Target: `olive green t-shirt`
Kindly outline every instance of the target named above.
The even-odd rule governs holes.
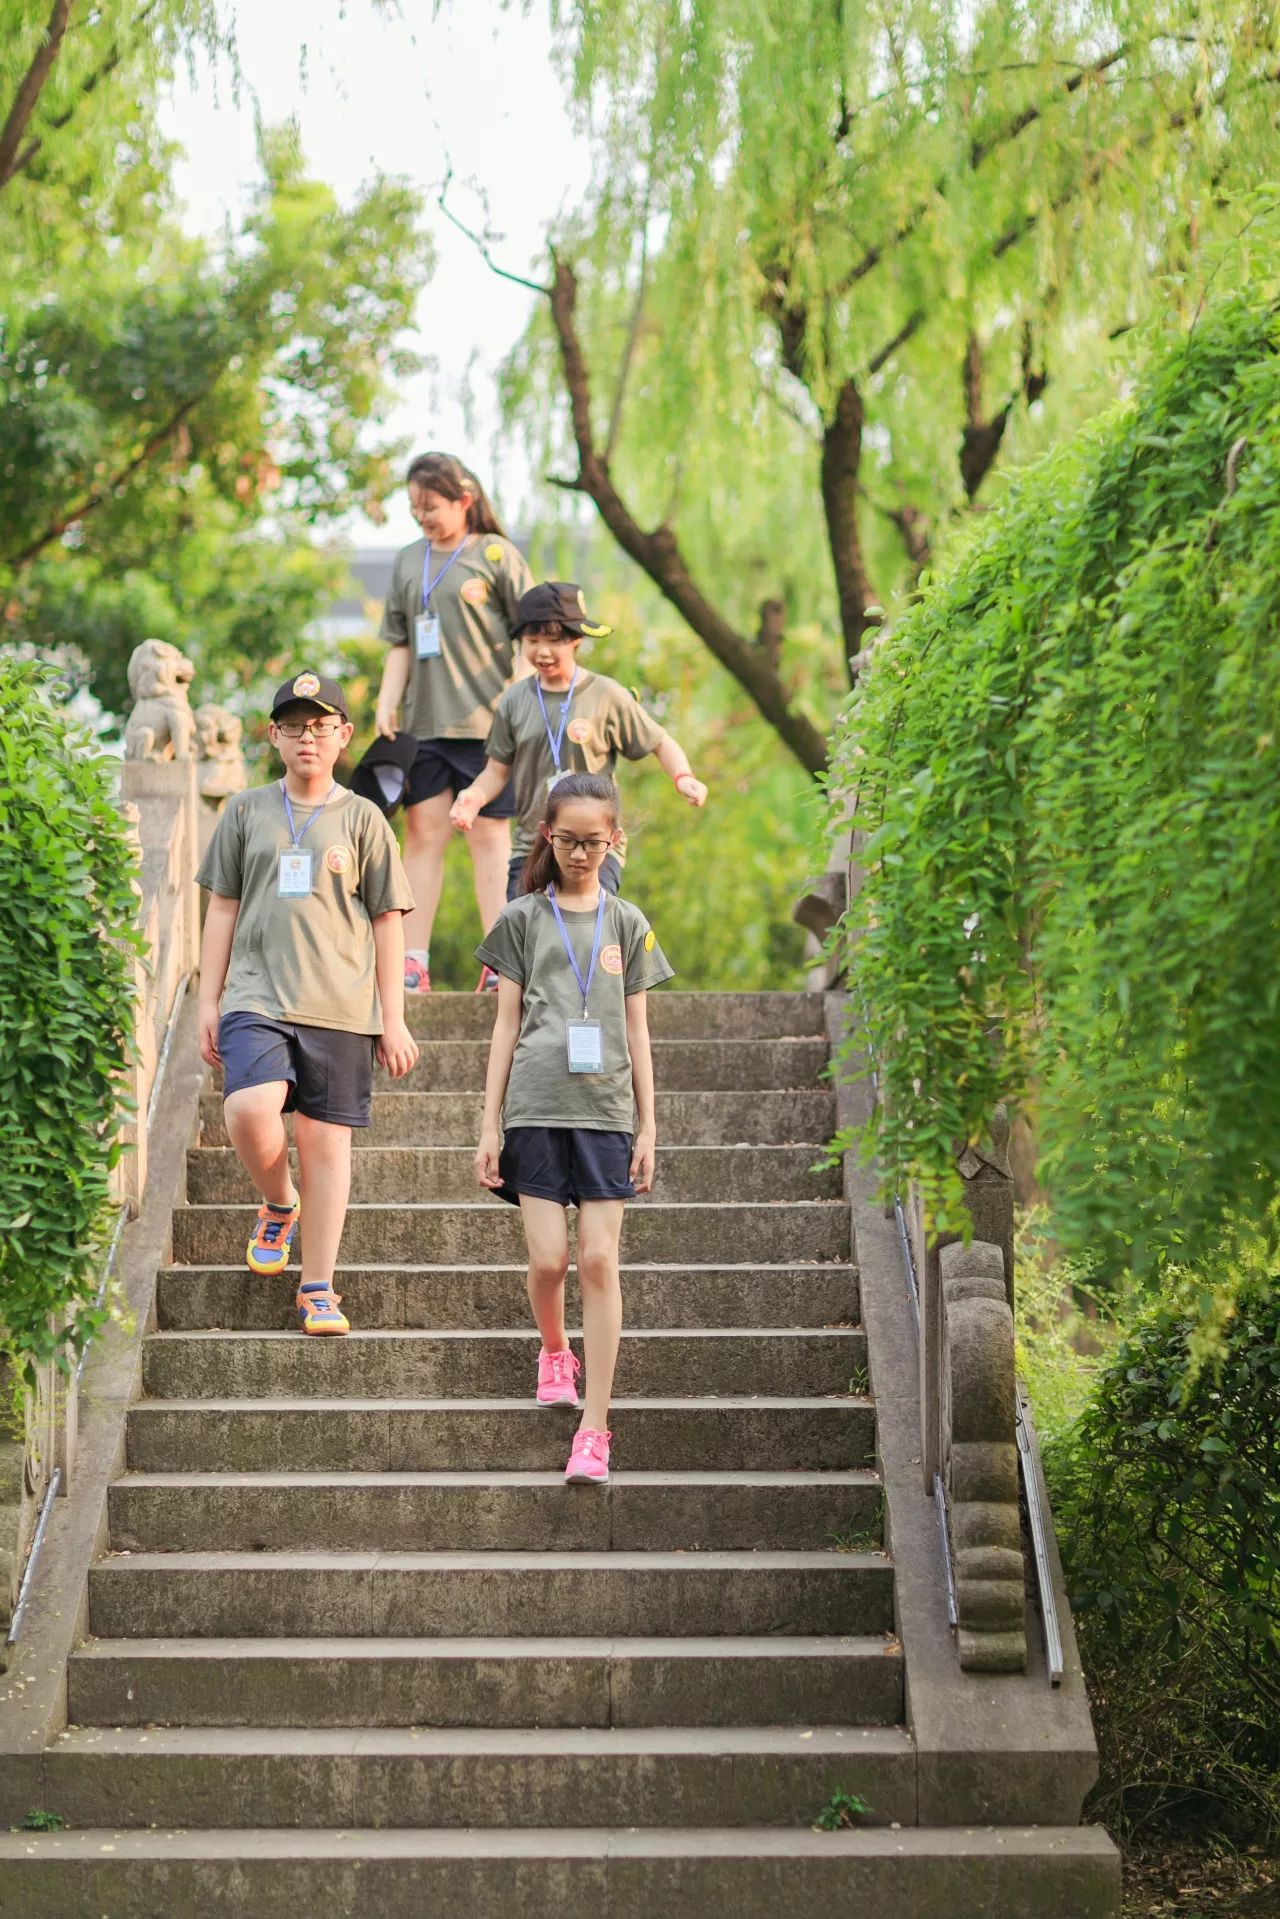
[[[293,803],[301,848],[312,853],[312,891],[307,897],[279,898],[279,855],[292,845],[279,781],[237,794],[228,801],[196,875],[199,885],[240,903],[221,1012],[249,1011],[279,1020],[374,1036],[382,1031],[372,919],[388,911],[412,911],[413,901],[391,828],[372,802],[343,790],[308,823],[312,809]]]
[[[502,690],[511,679],[516,649],[511,630],[518,600],[534,584],[529,566],[516,547],[501,535],[475,534],[432,589],[429,609],[439,620],[441,653],[437,658],[416,659],[415,622],[423,607],[422,593],[427,542],[419,538],[396,555],[381,627],[383,641],[410,647],[412,669],[405,700],[404,725],[417,739],[448,738],[484,740]],[[450,556],[435,549],[430,554],[430,576],[433,580]]]
[[[618,754],[636,761],[657,750],[667,738],[665,731],[645,710],[632,693],[613,679],[579,668],[560,750],[560,769],[565,772],[613,772]],[[538,822],[544,817],[549,777],[557,769],[539,699],[537,678],[531,676],[508,687],[498,702],[486,746],[486,756],[512,767],[517,806],[513,853],[528,853],[536,838]],[[553,739],[558,731],[565,701],[565,693],[542,694]]]
[[[478,959],[523,988],[521,1024],[503,1108],[503,1127],[548,1126],[631,1133],[634,1128],[633,1084],[626,1030],[625,998],[670,980],[674,973],[639,907],[610,895],[606,904],[598,963],[591,983],[587,1012],[601,1022],[604,1071],[598,1075],[568,1072],[566,1021],[583,1015],[582,998],[546,893],[537,892],[508,903],[477,952]],[[588,975],[597,911],[560,909],[584,980]]]

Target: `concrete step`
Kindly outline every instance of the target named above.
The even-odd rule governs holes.
[[[68,1673],[70,1719],[81,1726],[470,1727],[638,1727],[751,1724],[894,1725],[903,1717],[902,1650],[893,1637],[786,1638],[771,1637],[732,1639],[285,1639],[97,1640],[74,1655]]]
[[[656,1086],[663,1091],[735,1091],[815,1087],[822,1083],[828,1061],[828,1044],[824,1036],[787,1039],[655,1039],[652,1045]],[[398,1085],[406,1092],[428,1091],[483,1092],[489,1045],[481,1040],[438,1040],[427,1043],[416,1066]]]
[[[127,1419],[128,1467],[139,1472],[322,1471],[455,1471],[463,1461],[471,1471],[564,1471],[572,1416],[526,1402],[442,1400],[219,1401],[141,1401],[130,1407]],[[873,1404],[857,1397],[761,1398],[615,1400],[611,1408],[615,1465],[624,1477],[629,1471],[845,1471],[869,1468],[876,1443]]]
[[[856,1269],[847,1265],[742,1265],[710,1267],[623,1265],[621,1273],[627,1332],[653,1327],[823,1325],[858,1322],[860,1302]],[[527,1329],[529,1322],[524,1263],[513,1266],[340,1266],[336,1284],[353,1324],[364,1328]],[[168,1267],[159,1271],[156,1315],[163,1331],[189,1331],[208,1327],[297,1331],[293,1283],[255,1275],[241,1265],[231,1267]],[[571,1272],[566,1293],[571,1325],[581,1324],[576,1276]]]
[[[850,1214],[842,1200],[698,1206],[657,1201],[627,1210],[622,1239],[623,1258],[629,1262],[711,1264],[748,1260],[760,1262],[849,1261],[851,1249]],[[350,1263],[401,1263],[430,1259],[432,1263],[519,1262],[526,1254],[518,1209],[496,1199],[469,1204],[355,1205],[348,1212],[342,1243],[343,1258]],[[227,1205],[177,1207],[173,1217],[173,1261],[195,1265],[224,1264],[241,1260],[256,1218],[256,1207]],[[305,1242],[305,1218],[299,1236]]]
[[[570,1497],[561,1473],[438,1472],[434,1473],[132,1473],[116,1480],[109,1491],[111,1540],[115,1551],[199,1551],[215,1540],[223,1550],[410,1550],[447,1545],[453,1550],[796,1550],[828,1548],[836,1543],[876,1548],[882,1544],[880,1479],[872,1472],[718,1474],[707,1472],[617,1474],[596,1498]]]
[[[213,1331],[152,1334],[143,1346],[143,1391],[156,1398],[304,1398],[313,1393],[325,1398],[535,1398],[539,1343],[537,1332],[386,1330],[354,1330],[348,1339],[315,1339],[284,1332]],[[778,1396],[827,1395],[866,1388],[866,1339],[860,1330],[691,1330],[631,1331],[623,1342],[617,1365],[616,1391],[630,1397],[678,1392],[699,1397],[766,1390]],[[581,1338],[572,1342],[583,1359]]]
[[[906,1919],[1116,1919],[1120,1905],[1120,1856],[1101,1828],[870,1828],[832,1832],[780,1828],[392,1830],[331,1830],[119,1830],[114,1824],[56,1834],[0,1833],[0,1916],[23,1919],[38,1913],[73,1919],[161,1919],[223,1911],[257,1919],[294,1919],[305,1910],[336,1919],[421,1919],[438,1911],[479,1919],[555,1914],[568,1919],[766,1919],[807,1912],[847,1915],[876,1911]]]
[[[877,1822],[909,1824],[915,1808],[915,1754],[907,1734],[893,1727],[832,1728],[368,1729],[209,1728],[80,1729],[55,1742],[44,1759],[46,1805],[61,1811],[73,1828],[122,1823],[193,1828],[263,1826],[317,1828],[440,1826],[454,1828],[597,1826],[610,1817],[645,1827],[681,1827],[715,1818],[749,1826],[807,1826],[835,1791],[859,1793]]]
[[[662,1146],[655,1193],[665,1201],[748,1202],[806,1199],[839,1199],[843,1191],[838,1167],[816,1168],[821,1149],[811,1145],[773,1146]],[[371,1146],[353,1157],[352,1200],[356,1203],[473,1202],[482,1196],[474,1175],[475,1147],[403,1147]],[[256,1202],[258,1196],[231,1147],[191,1149],[187,1162],[187,1198],[191,1203]]]
[[[836,1129],[834,1091],[825,1087],[753,1092],[657,1092],[656,1114],[660,1147],[825,1142]],[[371,1128],[355,1131],[355,1146],[430,1145],[474,1146],[478,1140],[483,1101],[482,1092],[418,1092],[383,1090],[386,1080],[375,1078]],[[221,1094],[207,1091],[200,1100],[201,1142],[209,1147],[227,1145]]]
[[[336,1636],[537,1636],[552,1619],[586,1636],[816,1635],[886,1633],[892,1629],[893,1573],[885,1554],[856,1552],[656,1553],[614,1551],[587,1553],[283,1553],[164,1553],[111,1556],[90,1568],[89,1629],[99,1637],[250,1637],[313,1633],[318,1623]]]
[[[663,989],[648,996],[649,1029],[656,1039],[755,1039],[823,1036],[825,1032],[822,994],[803,992],[693,992]],[[449,1040],[488,1039],[493,1022],[497,996],[471,993],[435,993],[426,997],[409,996],[405,1005],[410,1028],[420,1040]]]

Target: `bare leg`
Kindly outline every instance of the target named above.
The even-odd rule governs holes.
[[[619,1268],[619,1245],[625,1206],[621,1200],[585,1201],[579,1211],[577,1271],[581,1288],[585,1355],[585,1389],[582,1428],[607,1432],[609,1408],[622,1328],[622,1305]]]
[[[559,1352],[567,1349],[568,1341],[565,1330],[565,1282],[568,1265],[568,1235],[566,1210],[556,1202],[540,1198],[520,1195],[520,1206],[529,1254],[527,1281],[529,1301],[546,1352]]]
[[[469,836],[475,890],[483,934],[491,929],[505,905],[509,862],[511,857],[509,821],[505,819],[478,819],[473,824]]]
[[[351,1164],[351,1128],[297,1115],[295,1119],[303,1213],[302,1281],[332,1284],[349,1197]]]
[[[230,1094],[223,1105],[229,1139],[248,1175],[266,1202],[286,1208],[294,1202],[295,1194],[288,1161],[288,1145],[282,1109],[290,1088],[287,1081],[259,1084]]]
[[[454,796],[447,790],[407,809],[404,865],[415,902],[414,910],[405,917],[404,936],[406,950],[428,949],[442,890],[445,852],[452,830],[448,819]]]

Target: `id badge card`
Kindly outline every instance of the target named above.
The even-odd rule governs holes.
[[[441,651],[440,626],[438,616],[427,612],[422,612],[415,618],[415,647],[417,661],[440,657]]]
[[[567,768],[549,773],[546,778],[546,784],[548,792],[554,789],[561,780],[570,776]]]
[[[599,1020],[587,1017],[567,1019],[566,1024],[568,1069],[570,1073],[598,1074],[604,1072],[602,1027]]]
[[[277,896],[281,898],[309,897],[312,891],[312,853],[310,849],[294,847],[280,852],[279,858]]]

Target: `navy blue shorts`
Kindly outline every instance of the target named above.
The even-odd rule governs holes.
[[[472,739],[433,738],[418,741],[417,754],[409,773],[405,801],[406,807],[412,807],[448,790],[455,797],[479,777],[487,762],[485,742]],[[511,818],[517,811],[513,782],[509,780],[501,795],[480,811],[483,818]]]
[[[629,1133],[587,1129],[531,1126],[507,1130],[498,1165],[503,1184],[497,1196],[518,1205],[520,1195],[547,1199],[565,1206],[590,1201],[631,1199],[636,1193],[629,1176],[634,1137]]]
[[[622,874],[622,868],[613,852],[606,855],[599,873],[600,882],[607,892],[615,896],[619,893]],[[507,901],[514,901],[520,894],[520,882],[528,858],[528,854],[518,854],[511,859],[508,870]]]
[[[374,1043],[372,1036],[277,1021],[260,1014],[240,1011],[224,1015],[219,1022],[218,1047],[224,1070],[224,1099],[234,1092],[281,1080],[289,1082],[283,1109],[325,1123],[361,1128],[370,1124]]]

